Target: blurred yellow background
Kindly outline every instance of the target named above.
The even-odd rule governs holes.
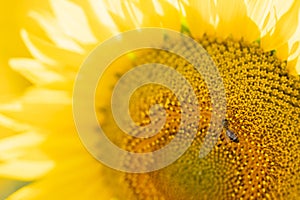
[[[0,101],[6,100],[10,97],[19,93],[25,88],[29,85],[28,81],[15,72],[9,68],[8,64],[8,60],[13,57],[30,57],[30,55],[21,39],[20,34],[20,29],[23,27],[31,27],[31,22],[27,16],[27,12],[31,9],[35,9],[37,6],[40,9],[48,6],[48,1],[44,0],[14,0],[6,1],[2,0],[0,4],[0,23],[1,27],[0,36],[0,78],[1,82],[0,89],[1,94],[0,97]]]
[[[27,11],[32,8],[33,5],[37,5],[42,3],[44,1],[38,0],[11,0],[7,1],[3,0],[0,3],[0,23],[1,27],[0,36],[0,82],[1,80],[0,89],[0,101],[4,101],[8,100],[12,97],[19,94],[29,85],[28,81],[15,72],[9,68],[8,63],[9,59],[13,57],[25,57],[30,55],[21,39],[20,34],[20,28],[25,24]],[[4,199],[7,195],[14,191],[18,188],[27,183],[21,182],[17,182],[13,180],[0,179],[0,199]],[[3,129],[0,129],[0,136],[5,134]]]

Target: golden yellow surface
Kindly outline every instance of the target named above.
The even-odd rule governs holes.
[[[5,151],[0,164],[8,167],[1,173],[8,177],[23,180],[34,180],[34,183],[22,188],[12,195],[10,199],[124,199],[124,195],[130,193],[126,198],[165,199],[213,199],[219,198],[235,199],[242,198],[299,199],[299,144],[299,113],[299,81],[290,77],[287,72],[295,75],[299,74],[298,54],[286,63],[278,60],[276,56],[286,61],[292,55],[288,48],[288,43],[295,30],[299,30],[298,14],[300,3],[296,0],[288,4],[284,1],[269,8],[265,7],[265,1],[250,1],[250,8],[243,1],[235,0],[218,1],[214,7],[209,0],[189,1],[180,1],[186,14],[186,24],[193,37],[202,37],[202,33],[215,34],[222,40],[209,39],[200,41],[214,59],[224,78],[228,101],[228,127],[239,139],[238,143],[230,141],[223,132],[216,147],[207,158],[198,161],[198,155],[209,117],[209,105],[207,96],[201,100],[202,104],[203,117],[200,122],[201,128],[197,139],[187,153],[179,160],[172,165],[156,172],[144,174],[126,174],[107,168],[94,159],[84,148],[78,137],[72,116],[72,87],[81,62],[95,46],[114,34],[139,27],[163,27],[180,31],[182,17],[175,6],[163,0],[159,0],[163,13],[159,14],[150,1],[120,1],[125,3],[118,7],[113,3],[108,3],[95,7],[88,1],[69,1],[57,0],[53,5],[59,14],[65,14],[70,17],[52,16],[66,27],[77,19],[79,23],[75,24],[68,33],[58,26],[53,26],[54,30],[62,31],[63,39],[76,41],[84,52],[74,53],[72,44],[63,50],[48,37],[59,37],[43,28],[35,20],[27,18],[28,10],[34,10],[42,16],[47,12],[52,12],[47,0],[1,0],[0,7],[0,101],[12,103],[3,113],[6,117],[0,128],[0,137],[16,134],[10,146],[13,151]],[[175,129],[178,121],[177,104],[172,98],[168,99],[160,93],[158,97],[152,91],[147,98],[137,93],[135,97],[141,100],[141,104],[133,105],[133,110],[147,110],[149,106],[143,106],[145,102],[160,102],[165,105],[171,115],[168,122]],[[127,141],[127,150],[148,152],[159,148],[172,139],[173,130],[164,127],[165,139],[160,135],[148,141]],[[19,57],[32,58],[20,36],[21,27],[26,36],[28,48],[41,50],[41,54],[35,56],[34,61],[43,63],[39,72],[30,64]],[[48,173],[47,163],[36,163],[32,168],[17,162],[20,160],[31,161],[40,156],[44,162],[45,156],[41,151],[49,156],[50,162],[55,163],[52,171]],[[48,82],[52,77],[47,77],[49,60],[57,62],[49,71],[63,78],[62,82]],[[11,193],[11,182],[0,181],[1,193]],[[10,69],[7,64],[10,58],[15,58],[19,65],[16,69],[22,76]],[[142,116],[141,124],[150,122],[145,114],[137,113],[132,117],[138,120]],[[143,61],[161,60],[160,53],[156,52]],[[101,13],[108,10],[113,19],[109,25]],[[206,92],[203,81],[194,82],[194,86],[201,85],[199,97]],[[214,28],[211,18],[216,19],[217,15],[221,17],[219,25]],[[107,122],[106,129],[114,133],[120,131]],[[52,45],[43,45],[31,36],[37,36]],[[103,123],[111,120],[107,114],[98,118]],[[286,4],[294,6],[276,15]],[[37,81],[28,82],[34,70]],[[238,39],[242,38],[247,42],[225,39],[229,36]],[[261,40],[261,48],[255,43],[250,43],[257,39]],[[135,15],[143,18],[142,22],[136,23]],[[300,41],[291,43],[296,51]],[[46,138],[40,149],[39,138]],[[109,88],[103,95],[108,99]],[[30,89],[28,93],[22,95],[25,88]],[[129,62],[119,66],[124,72],[127,68],[121,68]],[[254,24],[248,13],[256,19]],[[24,125],[30,127],[24,131]],[[250,29],[243,29],[247,24]],[[167,61],[174,63],[174,58]],[[52,91],[53,87],[60,91]],[[87,37],[77,37],[82,34]],[[247,55],[245,61],[242,55]],[[85,16],[90,24],[86,23]]]
[[[287,198],[291,199],[298,198],[300,181],[299,138],[300,109],[299,105],[300,85],[299,77],[289,75],[286,69],[286,62],[279,60],[274,52],[264,52],[257,42],[249,43],[242,40],[235,40],[231,38],[221,39],[204,36],[199,41],[211,56],[218,67],[226,89],[228,127],[237,137],[240,142],[234,142],[226,135],[224,129],[215,148],[204,158],[199,158],[199,152],[210,123],[211,102],[207,88],[203,80],[192,66],[179,57],[163,51],[148,52],[135,58],[135,64],[158,63],[173,67],[189,80],[199,101],[199,110],[201,114],[197,136],[187,152],[174,163],[160,170],[149,173],[139,174],[125,174],[123,179],[135,198],[140,199],[263,199]],[[129,138],[123,147],[127,150],[146,153],[158,150],[169,143],[174,137],[180,126],[180,110],[181,106],[171,92],[160,86],[146,85],[136,91],[131,98],[130,105],[131,114],[136,123],[142,126],[149,124],[149,107],[155,104],[161,104],[167,112],[167,120],[165,125],[158,134],[148,139]],[[115,126],[109,107],[100,107],[99,114],[104,128],[112,139],[122,132]],[[116,78],[122,74],[115,74]]]

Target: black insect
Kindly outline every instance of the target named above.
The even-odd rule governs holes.
[[[238,138],[233,131],[231,131],[228,127],[228,122],[225,118],[222,122],[223,124],[224,129],[225,127],[225,132],[228,138],[232,141],[237,143],[239,142]]]

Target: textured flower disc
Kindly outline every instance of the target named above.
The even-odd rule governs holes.
[[[136,65],[147,63],[159,63],[173,67],[183,75],[190,82],[199,101],[199,110],[201,114],[197,136],[186,153],[170,166],[154,172],[142,174],[127,174],[123,177],[125,185],[132,191],[132,195],[138,199],[229,199],[242,198],[246,199],[271,198],[295,198],[300,195],[300,159],[299,155],[300,149],[300,82],[298,77],[289,76],[285,68],[286,63],[276,58],[276,52],[265,52],[260,48],[258,43],[247,43],[242,40],[236,41],[230,38],[223,40],[205,36],[198,41],[211,56],[218,67],[226,89],[227,109],[226,117],[228,122],[226,129],[231,131],[238,140],[232,141],[226,134],[225,128],[213,150],[204,158],[199,158],[199,151],[201,147],[210,122],[211,105],[209,92],[204,81],[191,65],[176,55],[160,50],[150,50],[146,53],[141,54],[137,53],[134,60]],[[174,138],[180,125],[180,104],[172,92],[161,86],[152,84],[138,89],[131,98],[130,110],[133,120],[140,125],[150,124],[149,111],[150,106],[154,104],[161,104],[167,111],[167,120],[165,126],[156,136],[146,139],[141,139],[124,136],[122,140],[114,139],[118,145],[123,145],[124,149],[137,152],[149,152],[160,149]],[[114,125],[112,117],[103,106],[98,115],[105,114],[105,118],[101,120],[105,131],[113,134],[108,135],[113,139],[122,132]]]

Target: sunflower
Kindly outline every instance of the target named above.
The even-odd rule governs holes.
[[[94,0],[84,2],[64,0],[50,0],[42,8],[28,12],[30,25],[21,30],[21,36],[32,57],[10,59],[10,66],[26,78],[30,83],[23,95],[9,102],[0,105],[0,123],[12,136],[3,138],[0,142],[1,155],[0,174],[4,177],[31,182],[9,196],[8,199],[179,199],[300,199],[300,162],[299,153],[300,93],[299,28],[298,24],[300,1],[248,1],[236,0],[212,1],[208,0],[194,1],[168,1],[158,0],[105,2]],[[157,171],[145,173],[132,173],[120,172],[105,166],[93,158],[83,146],[77,134],[72,115],[72,91],[75,79],[81,64],[92,49],[108,38],[118,33],[142,27],[160,27],[180,31],[192,38],[204,47],[217,66],[224,83],[227,104],[226,123],[216,145],[206,157],[198,158],[199,150],[209,126],[211,107],[209,92],[203,78],[196,73],[194,67],[182,58],[162,50],[151,49],[141,50],[121,57],[114,62],[102,83],[106,86],[96,91],[96,104],[98,120],[110,139],[128,151],[149,152],[157,150],[170,142],[173,138],[180,125],[180,104],[170,90],[153,85],[146,88],[141,88],[134,93],[130,107],[132,116],[141,126],[150,123],[148,109],[154,103],[159,103],[165,108],[168,117],[165,125],[157,136],[147,139],[138,139],[125,136],[115,138],[116,134],[122,134],[121,130],[116,126],[109,106],[112,87],[122,75],[132,68],[145,63],[161,63],[173,67],[186,77],[194,88],[199,102],[201,115],[196,138],[184,155],[170,165]],[[182,50],[188,52],[189,48]]]

